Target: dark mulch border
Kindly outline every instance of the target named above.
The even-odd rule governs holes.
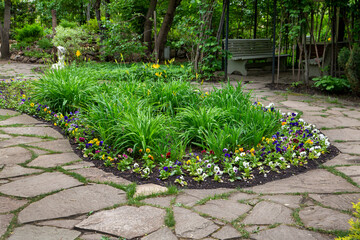
[[[278,173],[273,171],[269,172],[265,178],[263,174],[254,173],[254,178],[246,181],[238,181],[232,182],[228,181],[227,175],[223,175],[223,181],[222,183],[214,181],[210,178],[207,178],[201,183],[194,181],[191,176],[184,176],[185,181],[189,184],[183,188],[196,189],[203,189],[226,188],[243,188],[250,187],[285,178],[300,174],[319,167],[319,165],[337,156],[341,152],[335,146],[331,145],[328,149],[328,153],[322,154],[317,160],[309,160],[307,165],[297,167],[293,166],[288,169],[282,170]],[[79,149],[77,149],[78,145],[74,139],[68,139],[74,152],[84,161],[91,162],[98,168],[104,170],[105,172],[112,173],[116,176],[118,176],[140,185],[142,184],[153,183],[164,186],[175,185],[180,186],[179,184],[175,184],[174,181],[177,177],[171,177],[166,180],[161,180],[157,178],[159,169],[155,168],[152,174],[150,174],[149,179],[143,179],[140,175],[130,171],[120,172],[114,167],[105,167],[103,160],[93,160],[88,157],[83,157],[83,152]],[[65,136],[65,132],[60,127],[52,125],[50,126]]]
[[[227,175],[222,175],[223,182],[217,182],[212,180],[212,178],[206,178],[205,181],[199,183],[193,180],[191,176],[183,176],[188,185],[182,188],[195,189],[203,189],[226,188],[245,188],[263,184],[276,180],[287,178],[296,175],[307,172],[307,171],[318,168],[320,165],[337,156],[341,151],[333,145],[330,145],[328,149],[328,153],[322,154],[318,159],[312,160],[308,160],[308,164],[299,167],[293,166],[290,168],[282,170],[278,172],[270,171],[267,175],[267,177],[254,171],[254,178],[244,181],[238,181],[232,182],[228,181]],[[88,157],[83,157],[83,152],[79,149],[77,149],[78,145],[74,139],[68,139],[73,150],[82,160],[93,163],[98,168],[104,171],[115,175],[140,185],[142,184],[153,183],[163,186],[175,185],[179,187],[181,186],[173,181],[177,178],[175,176],[171,177],[166,180],[162,180],[158,179],[158,168],[154,168],[154,171],[150,175],[148,179],[144,179],[138,174],[128,171],[120,172],[114,167],[105,167],[103,160],[93,160]],[[67,137],[65,131],[58,126],[54,126],[51,122],[46,121],[36,116],[31,116],[45,123],[63,135]]]

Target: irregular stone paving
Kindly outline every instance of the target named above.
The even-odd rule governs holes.
[[[246,77],[231,76],[237,80],[253,81],[244,85],[244,92],[253,92],[253,99],[268,104],[272,102],[283,111],[292,111],[303,112],[303,119],[314,124],[329,136],[332,143],[340,149],[341,154],[323,164],[325,168],[312,170],[296,176],[245,189],[186,189],[170,196],[156,195],[168,189],[154,184],[146,184],[137,186],[134,197],[139,197],[139,202],[129,202],[125,191],[130,182],[95,168],[93,163],[82,161],[73,151],[68,140],[47,125],[29,116],[9,110],[0,109],[0,116],[7,116],[6,120],[0,121],[3,132],[0,137],[0,239],[55,239],[100,240],[103,236],[109,239],[132,238],[147,240],[204,239],[270,239],[321,240],[334,239],[333,230],[345,230],[349,228],[348,220],[352,218],[352,202],[358,202],[360,198],[360,104],[337,100],[330,101],[327,97],[288,93],[284,91],[270,91],[265,84],[271,80],[271,75],[250,74]],[[33,75],[29,71],[33,65],[0,64],[0,72],[6,75],[14,75],[14,68],[19,67],[18,72],[28,72],[28,76]],[[213,85],[205,83],[201,87],[207,91],[211,91]],[[119,185],[108,186],[105,182],[112,182]],[[287,81],[286,73],[279,81]],[[47,135],[54,138],[43,139]],[[112,186],[122,186],[121,190]]]

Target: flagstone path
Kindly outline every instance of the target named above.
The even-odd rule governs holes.
[[[128,181],[104,172],[94,167],[92,163],[82,161],[72,150],[68,141],[56,131],[33,118],[10,110],[0,109],[0,164],[0,239],[21,240],[27,239],[62,240],[138,239],[150,240],[203,239],[226,239],[321,240],[334,239],[334,232],[349,229],[348,221],[352,216],[352,202],[357,202],[360,198],[360,111],[359,104],[321,97],[272,91],[267,88],[263,79],[252,78],[253,82],[245,86],[248,92],[252,89],[258,100],[266,103],[273,102],[284,111],[301,111],[305,120],[318,126],[340,150],[341,154],[324,164],[322,168],[284,179],[245,189],[185,189],[175,194],[163,187],[152,184],[135,186]],[[209,90],[211,86],[204,84],[202,88]]]

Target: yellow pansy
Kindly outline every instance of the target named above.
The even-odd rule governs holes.
[[[76,56],[78,57],[82,54],[81,53],[78,49],[76,52]]]

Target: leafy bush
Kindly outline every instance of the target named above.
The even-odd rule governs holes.
[[[340,52],[338,57],[338,61],[341,67],[345,69],[345,73],[347,77],[349,83],[353,92],[354,93],[360,95],[360,47],[356,44],[355,43],[352,50],[346,49],[348,48],[343,48]]]
[[[53,46],[54,45],[50,42],[52,41],[45,37],[41,39],[40,39],[37,44],[38,44],[40,48],[45,49],[51,49]]]
[[[350,50],[348,48],[344,47],[344,49],[343,47],[339,53],[338,58],[338,62],[340,66],[344,69],[346,68],[346,63],[348,62],[350,55]]]
[[[75,54],[77,50],[81,50],[85,44],[92,40],[92,36],[87,33],[81,28],[80,27],[74,28],[65,28],[59,25],[56,29],[56,34],[53,39],[52,42],[55,46],[61,46],[65,47],[70,58],[75,58]]]
[[[360,239],[360,219],[359,221],[360,215],[360,202],[356,203],[353,203],[353,207],[355,210],[354,214],[356,218],[355,222],[353,219],[348,220],[351,227],[349,231],[351,232],[347,235],[348,236],[336,238],[335,240],[353,240]]]
[[[141,40],[141,35],[133,32],[131,27],[128,23],[124,22],[116,23],[106,22],[105,26],[107,30],[105,33],[105,39],[103,42],[104,48],[102,49],[104,52],[101,57],[104,58],[111,58],[116,59],[119,61],[123,60],[123,58],[127,59],[132,58],[134,54],[144,55],[144,51],[146,47],[141,43],[140,38]]]
[[[324,76],[322,77],[314,78],[313,80],[315,81],[314,85],[322,90],[330,92],[337,92],[335,93],[347,92],[349,89],[350,91],[350,85],[348,80],[346,79],[338,78],[330,76]]]
[[[59,25],[64,28],[74,28],[78,27],[78,24],[76,22],[72,22],[65,19],[62,19]]]
[[[30,25],[25,25],[25,27],[16,30],[17,33],[15,39],[19,42],[23,42],[30,43],[36,41],[41,38],[44,34],[44,28],[37,24],[32,24]]]
[[[50,56],[52,55],[45,52],[41,52],[33,50],[29,51],[25,50],[27,51],[24,51],[24,56],[31,57],[42,58],[46,58],[51,59],[52,56]]]
[[[96,18],[92,19],[90,19],[86,24],[82,25],[83,28],[88,31],[92,33],[95,33],[99,31],[99,28],[98,23]]]
[[[360,95],[360,48],[358,45],[354,45],[353,49],[351,51],[348,62],[346,64],[346,75],[348,79],[351,86],[352,91],[356,94]]]

